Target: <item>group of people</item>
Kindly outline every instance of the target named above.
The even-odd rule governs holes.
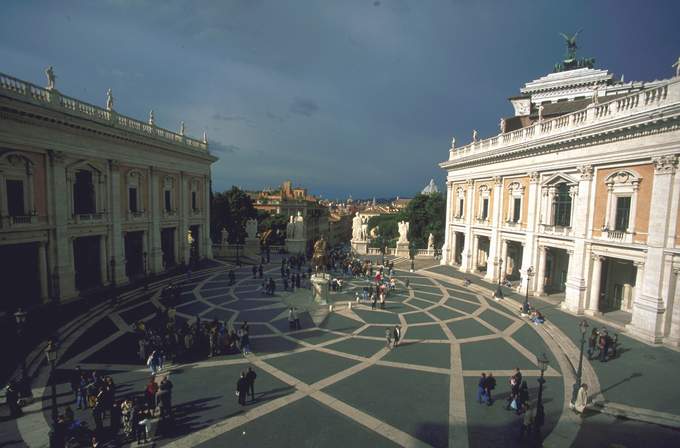
[[[396,325],[392,328],[386,328],[385,332],[386,340],[386,344],[387,348],[396,348],[399,344],[401,337],[401,327],[398,325]]]
[[[607,329],[603,327],[599,329],[594,327],[588,339],[588,348],[587,352],[589,360],[597,359],[601,362],[606,362],[610,359],[617,358],[618,340],[618,335],[610,336]]]
[[[250,393],[251,397],[251,402],[255,402],[255,392],[254,388],[255,382],[257,375],[250,366],[247,371],[242,371],[236,385],[236,394],[238,397],[238,401],[241,406],[245,406],[248,393]]]

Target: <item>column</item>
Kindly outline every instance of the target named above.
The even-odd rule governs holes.
[[[109,283],[108,278],[107,271],[109,266],[107,252],[106,236],[101,234],[100,239],[100,243],[99,247],[100,255],[100,277],[102,285],[106,285]]]
[[[546,246],[540,245],[538,247],[538,261],[536,281],[536,288],[534,294],[539,296],[544,294],[545,278],[545,274],[546,260],[547,250]]]
[[[120,179],[119,162],[116,160],[109,160],[109,164],[111,184],[111,231],[109,237],[109,241],[111,245],[111,258],[110,263],[112,271],[112,281],[114,285],[119,286],[128,283],[128,278],[126,274],[126,262],[124,254],[124,242],[122,233],[121,214]]]
[[[663,289],[664,279],[664,267],[670,255],[663,252],[668,232],[675,230],[675,223],[669,222],[669,211],[671,207],[673,180],[677,163],[676,156],[669,155],[653,158],[655,170],[652,186],[652,194],[648,228],[647,249],[644,273],[642,284],[642,292],[637,298],[633,305],[632,322],[625,327],[632,333],[648,341],[656,343],[661,341],[663,336],[663,325],[666,308],[668,289]]]
[[[464,272],[468,272],[471,270],[472,246],[472,224],[474,220],[474,184],[473,180],[469,179],[466,186],[465,213],[465,236],[464,245],[461,257],[461,262],[460,271]]]
[[[604,257],[594,254],[592,255],[593,267],[591,275],[591,280],[590,282],[591,286],[588,306],[585,312],[590,315],[595,315],[599,314],[599,304],[601,285],[601,273]]]
[[[453,197],[452,182],[447,181],[446,207],[445,224],[445,239],[444,243],[442,247],[442,256],[440,262],[443,265],[451,263],[451,236],[450,228],[452,219],[452,215],[451,210]]]
[[[567,279],[565,287],[565,299],[560,306],[564,309],[579,314],[583,312],[585,307],[589,261],[587,248],[588,224],[594,211],[590,209],[590,200],[593,189],[593,168],[589,164],[577,167],[579,174],[579,181],[575,199],[574,211],[571,217],[571,223],[573,239],[573,253],[570,257],[568,266]]]
[[[142,234],[142,252],[143,271],[145,275],[148,275],[150,270],[150,248],[148,231],[144,231]]]
[[[450,235],[449,237],[451,242],[451,249],[449,255],[449,259],[448,263],[452,265],[456,262],[455,258],[457,250],[457,232],[455,231],[451,228],[447,228],[447,233],[451,234]]]
[[[188,187],[187,182],[187,173],[182,171],[180,174],[178,197],[179,229],[178,234],[180,245],[179,251],[180,255],[180,261],[178,262],[188,264],[190,260],[190,247],[188,243],[187,237],[189,229],[188,219],[189,211],[187,204],[187,191]]]
[[[48,273],[47,264],[46,243],[42,241],[38,243],[38,268],[39,272],[40,292],[40,298],[42,303],[46,303],[49,299],[48,288]]]
[[[155,274],[159,273],[163,271],[162,257],[161,234],[160,218],[161,216],[161,206],[160,204],[161,198],[159,189],[161,180],[157,169],[149,167],[149,176],[148,187],[150,200],[149,203],[148,213],[150,213],[150,224],[149,231],[150,251],[148,255],[148,260],[150,273]]]
[[[491,282],[497,282],[499,271],[498,254],[500,250],[499,244],[500,240],[500,228],[502,224],[502,181],[501,177],[497,176],[493,178],[494,185],[493,194],[493,202],[491,212],[491,222],[492,228],[490,238],[487,268],[485,279]]]
[[[536,253],[535,249],[536,244],[537,210],[540,199],[539,186],[540,175],[536,172],[532,172],[528,174],[530,180],[528,192],[524,199],[528,201],[527,212],[527,216],[522,218],[523,222],[526,219],[525,242],[523,246],[521,271],[524,275],[522,276],[526,279],[526,273],[528,269],[536,264]],[[523,281],[520,285],[520,292],[526,293],[527,282]],[[530,281],[531,282],[536,282],[536,274]],[[535,287],[531,288],[535,291]]]
[[[507,271],[507,260],[508,244],[507,240],[502,240],[501,243],[501,259],[502,261],[500,265],[501,266],[500,273],[501,278],[501,282],[505,280]]]
[[[471,266],[470,271],[473,272],[477,272],[478,268],[479,245],[479,237],[476,235],[473,236],[472,245],[472,249]]]
[[[643,281],[644,281],[644,262],[637,261],[632,264],[635,266],[636,270],[635,287],[633,293],[633,303],[639,300],[641,294]]]
[[[70,246],[72,240],[66,235],[72,200],[68,193],[65,163],[65,158],[62,152],[49,150],[49,155],[52,184],[50,194],[50,202],[49,206],[50,222],[54,223],[54,236],[51,240],[55,251],[55,264],[53,270],[53,285],[55,297],[61,299],[70,298],[76,296],[75,283],[75,274],[72,263]]]

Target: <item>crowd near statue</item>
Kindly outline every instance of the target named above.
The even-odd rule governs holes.
[[[248,219],[246,222],[246,231],[248,239],[255,239],[257,234],[257,227],[258,223],[256,219]]]
[[[408,243],[408,234],[409,226],[410,226],[409,222],[403,221],[399,221],[398,226],[399,238],[398,243]]]
[[[49,66],[45,71],[45,73],[47,77],[47,87],[45,87],[49,90],[55,89],[55,85],[56,77],[52,66]]]

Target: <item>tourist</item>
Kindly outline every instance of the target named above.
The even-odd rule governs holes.
[[[15,382],[12,379],[6,387],[6,402],[9,409],[10,418],[17,418],[21,413],[21,409],[19,405],[19,396]]]
[[[577,392],[577,396],[575,401],[573,405],[573,409],[579,414],[583,415],[588,402],[588,388],[587,384],[583,383]]]
[[[487,380],[486,373],[482,372],[480,378],[478,382],[477,395],[477,400],[479,404],[486,403],[488,402],[488,396],[486,392]]]
[[[137,443],[140,444],[143,442],[140,442],[142,435],[144,439],[143,443],[147,443],[151,438],[151,416],[146,412],[142,412],[138,424]]]
[[[296,307],[293,307],[293,311],[294,325],[296,330],[300,330],[301,328],[301,326],[299,316]]]
[[[588,359],[591,360],[594,354],[595,350],[597,346],[598,339],[598,335],[597,328],[593,328],[590,336],[588,339],[588,348],[587,352],[588,356]]]
[[[608,338],[608,333],[606,329],[607,328],[603,328],[599,334],[599,338],[598,345],[600,351],[599,354],[599,362],[607,362],[607,352],[609,343]]]
[[[520,440],[523,439],[524,435],[530,435],[531,433],[532,426],[534,422],[534,416],[529,403],[528,402],[524,404],[523,408],[521,408],[521,412],[524,414],[521,420],[520,427],[520,434],[519,436]],[[520,412],[518,410],[518,415]]]
[[[239,380],[237,382],[236,388],[236,392],[238,396],[238,402],[241,406],[245,406],[246,402],[246,397],[249,389],[249,385],[246,376],[246,372],[241,372]]]
[[[158,391],[158,386],[155,381],[155,377],[151,376],[146,386],[145,391],[145,396],[146,404],[150,409],[154,409],[156,406],[156,395]]]
[[[385,332],[386,340],[386,345],[389,349],[392,343],[392,331],[390,328],[386,328]]]
[[[376,309],[377,301],[377,296],[375,293],[371,293],[372,305],[371,309],[374,310]]]
[[[254,264],[252,267],[252,278],[255,279],[257,275],[257,268]]]
[[[230,286],[234,285],[235,281],[235,274],[233,270],[230,270],[228,274],[229,282],[229,286]]]
[[[158,392],[158,401],[160,409],[160,418],[163,419],[166,417],[172,418],[172,392],[173,384],[169,378],[169,373],[163,379],[160,384]]]
[[[519,391],[517,399],[517,409],[518,407],[517,413],[519,416],[520,410],[524,405],[529,403],[529,395],[528,386],[526,381],[522,381]]]
[[[489,372],[486,379],[485,386],[485,390],[487,397],[487,403],[490,407],[492,403],[492,390],[495,389],[496,385],[496,380],[492,373],[490,372]]]
[[[609,351],[609,359],[613,359],[617,357],[617,356],[618,334],[614,334],[613,338],[610,338]]]
[[[251,352],[250,348],[249,337],[249,332],[246,324],[246,328],[242,330],[241,342],[241,346],[242,350],[244,356],[250,353]]]
[[[509,382],[511,387],[511,392],[506,404],[506,410],[509,410],[512,406],[514,411],[519,409],[517,401],[522,378],[522,375],[519,368],[516,368],[514,374],[509,378]]]
[[[289,310],[288,317],[289,328],[290,330],[294,330],[295,328],[294,315],[293,308],[292,306]]]
[[[397,348],[395,347],[398,346],[401,334],[401,331],[399,326],[397,324],[394,328],[393,333],[393,348]]]
[[[249,367],[246,376],[246,378],[251,396],[251,402],[255,402],[254,395],[254,384],[257,377],[257,374],[253,371],[252,367]]]

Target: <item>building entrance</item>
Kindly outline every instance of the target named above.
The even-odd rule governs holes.
[[[465,239],[465,235],[461,232],[454,232],[455,238],[455,245],[454,262],[459,265],[462,263],[462,255],[464,247]]]
[[[161,230],[161,243],[162,257],[164,269],[168,269],[176,265],[175,250],[175,228],[165,228]]]
[[[133,279],[143,276],[145,272],[143,242],[143,231],[138,231],[136,232],[127,232],[125,236],[125,247],[126,273],[129,279]]]
[[[76,287],[77,289],[81,291],[101,286],[100,251],[100,236],[96,236],[92,236],[76,238],[73,243],[73,247]]]

